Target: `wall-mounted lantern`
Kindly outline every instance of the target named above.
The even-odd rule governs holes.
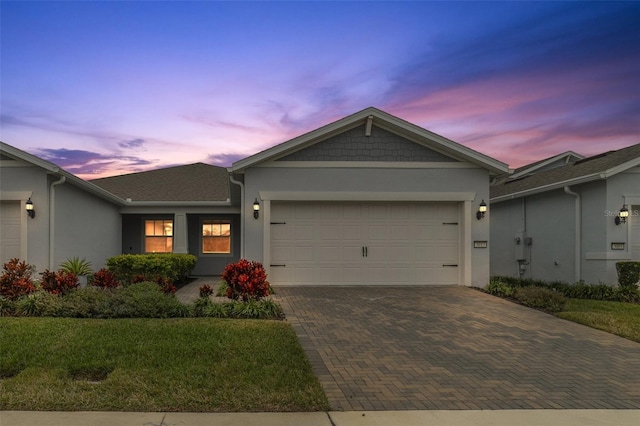
[[[29,198],[26,203],[25,206],[26,212],[27,210],[27,214],[30,218],[34,218],[35,216],[34,204],[33,203],[31,199],[32,198]]]
[[[253,204],[253,213],[254,219],[258,219],[259,217],[260,208],[260,204],[256,198]]]
[[[623,204],[623,206],[620,210],[618,214],[615,218],[614,220],[616,225],[620,225],[621,223],[625,224],[629,215],[629,211],[626,206],[626,205]]]
[[[487,210],[487,205],[483,199],[480,204],[477,212],[476,215],[477,220],[481,220],[484,217]]]

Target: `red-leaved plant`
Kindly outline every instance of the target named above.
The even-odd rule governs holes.
[[[161,287],[162,291],[166,294],[174,294],[177,290],[177,288],[169,278],[159,277],[156,278],[156,283]]]
[[[115,288],[119,286],[120,282],[116,279],[115,274],[104,268],[102,268],[94,274],[92,285],[98,287],[105,289]]]
[[[255,261],[249,261],[245,259],[241,259],[236,263],[228,264],[225,268],[222,277],[226,282],[228,286],[226,294],[228,298],[235,300],[242,299],[243,301],[254,300],[260,300],[261,298],[269,295],[270,285],[266,280],[267,275],[262,264]]]
[[[213,290],[210,285],[206,284],[203,284],[199,289],[199,296],[202,298],[207,298],[213,294]]]
[[[17,299],[22,296],[35,291],[36,289],[32,280],[32,276],[35,271],[35,266],[29,264],[16,258],[12,258],[9,262],[3,264],[3,272],[0,276],[0,295],[8,299],[13,300]]]
[[[55,272],[47,270],[41,273],[42,278],[41,285],[42,289],[52,294],[61,295],[68,293],[70,290],[79,286],[78,278],[75,274],[61,270]]]

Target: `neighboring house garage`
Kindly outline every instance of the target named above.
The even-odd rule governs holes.
[[[24,254],[22,251],[21,219],[23,219],[23,214],[20,201],[0,201],[0,250],[2,265],[12,258],[24,258]]]
[[[483,200],[488,200],[490,176],[508,172],[506,165],[447,139],[376,109],[369,108],[236,163],[232,166],[233,178],[243,182],[243,224],[245,232],[245,257],[263,262],[268,270],[270,281],[277,285],[390,285],[484,285],[489,278],[488,219],[477,220],[476,211]],[[260,207],[258,219],[250,213],[255,202]]]

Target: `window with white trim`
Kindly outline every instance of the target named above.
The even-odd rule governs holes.
[[[202,225],[202,254],[227,254],[231,253],[231,224],[230,220],[203,220]]]
[[[145,253],[169,253],[173,252],[173,220],[159,219],[161,220],[145,220]]]

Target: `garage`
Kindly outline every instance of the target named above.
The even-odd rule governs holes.
[[[270,282],[275,285],[458,285],[460,281],[460,203],[357,202],[280,202],[272,202],[270,226],[271,236]]]
[[[1,201],[0,206],[0,260],[3,264],[12,258],[21,258],[21,214],[20,201]]]

